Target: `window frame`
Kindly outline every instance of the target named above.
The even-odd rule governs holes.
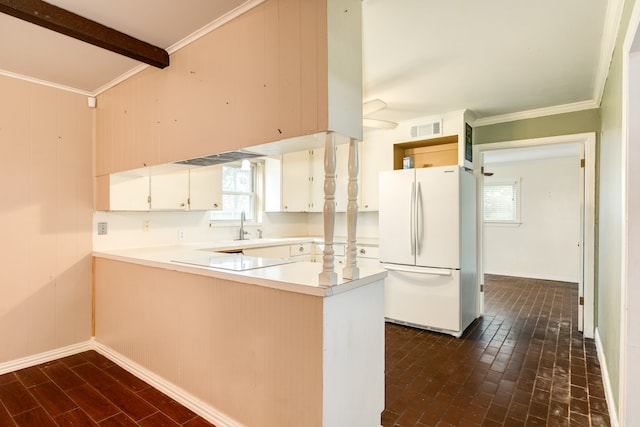
[[[519,226],[521,223],[521,202],[522,198],[521,189],[521,181],[520,177],[510,178],[493,178],[485,177],[483,183],[482,206],[482,216],[484,225],[509,226]],[[499,186],[511,186],[512,188],[514,200],[513,207],[513,219],[486,219],[486,207],[487,187],[497,187]]]
[[[223,187],[223,183],[224,179],[222,178],[219,183],[221,192],[222,206],[219,210],[210,211],[210,220],[220,224],[229,223],[236,223],[240,220],[241,212],[224,211],[224,201],[225,195],[250,195],[252,208],[251,211],[245,211],[247,220],[246,218],[245,224],[260,224],[262,221],[262,210],[261,205],[264,193],[264,180],[258,175],[265,172],[261,160],[250,161],[251,170],[252,188],[252,192],[226,191]],[[221,165],[221,177],[224,177],[224,167],[231,167],[241,169],[241,162],[226,163]]]

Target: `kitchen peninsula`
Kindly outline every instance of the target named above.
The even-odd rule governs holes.
[[[220,425],[372,426],[380,424],[380,415],[384,407],[384,270],[361,268],[359,280],[340,279],[334,286],[317,285],[322,263],[297,262],[239,271],[197,266],[173,260],[212,254],[216,251],[236,251],[240,245],[256,248],[267,244],[256,239],[245,243],[205,243],[98,252],[94,252],[95,304],[95,337],[100,350],[160,389],[184,390],[183,403],[194,407]]]

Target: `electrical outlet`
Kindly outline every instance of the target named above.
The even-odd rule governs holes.
[[[183,241],[185,238],[185,234],[184,230],[180,229],[178,231],[178,237],[179,241]]]
[[[98,235],[106,235],[107,233],[107,222],[99,222],[98,225]]]
[[[143,231],[145,232],[149,232],[150,230],[150,222],[149,220],[145,220],[143,223]]]

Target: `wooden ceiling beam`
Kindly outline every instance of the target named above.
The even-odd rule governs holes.
[[[4,13],[74,38],[128,57],[162,69],[169,65],[169,54],[163,49],[150,44],[54,5],[38,0],[0,0],[0,12]]]

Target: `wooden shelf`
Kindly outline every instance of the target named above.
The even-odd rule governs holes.
[[[458,164],[458,135],[452,135],[438,138],[394,144],[394,169],[403,169],[403,157],[413,157],[414,161],[414,167],[417,168],[455,165]]]

